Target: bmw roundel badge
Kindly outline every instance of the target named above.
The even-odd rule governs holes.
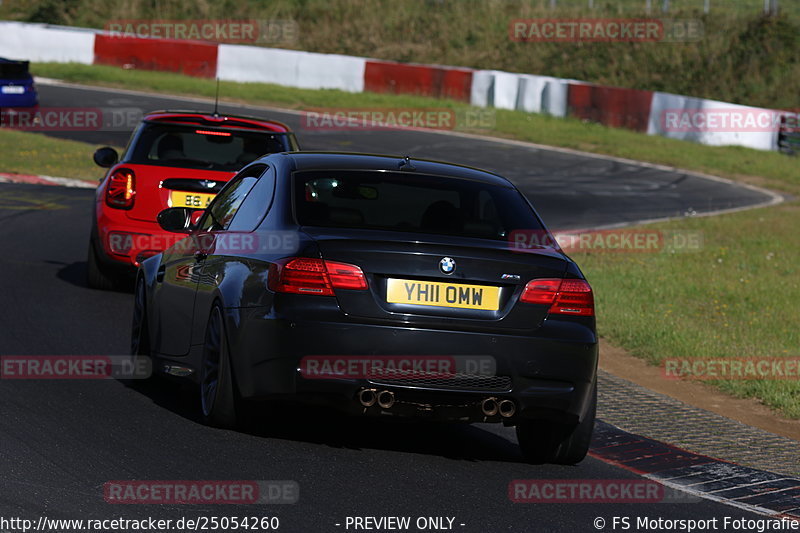
[[[449,257],[445,257],[440,260],[439,267],[441,272],[445,274],[452,274],[456,268],[456,264],[455,260]]]

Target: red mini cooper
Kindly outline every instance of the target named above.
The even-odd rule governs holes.
[[[147,114],[134,132],[122,157],[111,147],[102,147],[93,154],[95,163],[109,170],[97,189],[88,255],[88,286],[99,289],[112,289],[130,276],[144,259],[160,252],[184,236],[163,231],[157,223],[157,214],[168,207],[186,207],[204,209],[230,178],[246,164],[266,154],[299,150],[296,138],[286,125],[275,121],[245,117],[194,112],[158,111]]]

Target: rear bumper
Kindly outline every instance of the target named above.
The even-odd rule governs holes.
[[[38,110],[38,95],[35,89],[31,89],[30,86],[25,86],[25,92],[21,94],[8,94],[0,93],[0,105],[4,113],[17,113],[21,116],[15,117],[6,117],[7,125],[12,127],[16,124],[21,126],[25,129],[30,127]],[[19,110],[13,108],[20,108]]]
[[[597,373],[598,351],[597,339],[593,328],[576,322],[548,321],[537,331],[537,336],[507,335],[402,327],[361,323],[292,321],[256,313],[247,318],[238,316],[243,321],[238,328],[231,328],[230,344],[236,380],[242,397],[254,399],[288,399],[329,405],[354,414],[392,414],[472,421],[502,421],[512,424],[521,418],[576,423],[582,419],[590,402]],[[409,356],[416,359],[449,356],[489,356],[495,360],[495,376],[501,376],[509,387],[486,387],[431,381],[423,385],[382,378],[366,379],[363,375],[333,379],[308,378],[303,375],[303,358],[310,356],[367,356],[371,359],[392,356]],[[390,409],[382,409],[376,405],[366,409],[358,400],[358,393],[365,388],[395,393],[396,404]],[[516,404],[515,416],[504,419],[499,415],[486,418],[479,405],[487,398],[510,399]],[[189,364],[198,369],[198,361]]]
[[[130,218],[124,210],[111,209],[105,206],[99,206],[94,238],[104,261],[115,266],[133,271],[146,258],[157,254],[184,238],[186,234],[177,234],[164,231],[155,221],[151,222],[140,221]]]

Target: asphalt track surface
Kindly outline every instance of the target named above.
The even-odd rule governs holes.
[[[758,516],[708,500],[678,504],[513,504],[508,498],[508,483],[515,479],[635,479],[637,475],[589,457],[576,467],[536,466],[523,463],[512,430],[492,425],[467,426],[341,418],[328,413],[294,412],[276,420],[264,418],[251,432],[215,430],[199,424],[193,391],[154,385],[127,385],[119,381],[0,380],[0,517],[107,518],[230,516],[279,516],[282,531],[345,531],[346,516],[411,516],[455,517],[454,530],[469,532],[512,531],[595,531],[594,518],[603,517],[610,532],[613,516],[688,519]],[[0,355],[87,355],[127,353],[132,306],[131,294],[101,292],[87,289],[84,280],[92,191],[42,186],[1,184],[0,193],[0,291]],[[299,133],[304,148],[407,153],[414,156],[457,161],[495,170],[515,180],[553,227],[584,226],[679,214],[689,209],[721,209],[765,201],[755,192],[695,178],[594,159],[419,132]],[[252,506],[111,505],[103,500],[103,484],[109,480],[294,480],[300,484],[300,502],[292,505]],[[40,86],[43,105],[196,107],[165,98],[117,95],[109,91]],[[65,134],[95,143],[125,144],[125,133]],[[296,127],[298,117],[269,113]]]

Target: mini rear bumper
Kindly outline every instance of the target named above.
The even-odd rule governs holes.
[[[143,260],[159,253],[186,237],[186,234],[178,234],[164,231],[155,221],[151,222],[140,221],[128,217],[126,211],[112,209],[104,207],[97,219],[96,240],[105,262],[123,268],[130,267],[131,270],[137,268]]]

